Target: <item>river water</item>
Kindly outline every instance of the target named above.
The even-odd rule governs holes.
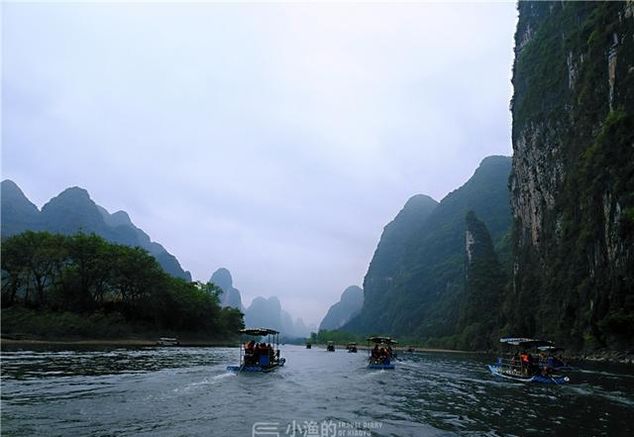
[[[373,435],[424,436],[447,435],[634,435],[634,370],[623,367],[589,367],[569,373],[572,383],[563,387],[509,382],[492,377],[485,366],[494,357],[441,353],[402,353],[394,371],[366,369],[366,352],[354,354],[340,350],[331,354],[316,346],[310,350],[297,346],[281,346],[288,365],[269,374],[233,375],[224,369],[238,360],[238,348],[152,348],[49,351],[7,350],[2,351],[1,424],[3,436],[63,435],[68,436],[144,435],[161,436],[185,435],[206,436],[332,436],[351,437]]]

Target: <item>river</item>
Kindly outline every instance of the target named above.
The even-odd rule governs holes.
[[[339,350],[331,354],[318,346],[311,349],[288,345],[281,348],[288,365],[270,374],[233,375],[224,369],[238,360],[238,348],[132,348],[89,350],[2,350],[1,423],[3,436],[104,436],[108,435],[197,436],[339,436],[396,435],[400,436],[473,435],[634,435],[634,371],[625,367],[589,366],[569,373],[571,385],[556,386],[507,382],[491,376],[485,366],[493,357],[447,353],[402,353],[394,371],[366,369],[366,352],[354,354]]]

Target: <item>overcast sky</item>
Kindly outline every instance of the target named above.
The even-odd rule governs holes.
[[[517,15],[515,3],[447,4],[292,4],[78,4],[2,4],[2,178],[12,178],[38,207],[70,185],[85,187],[95,201],[112,212],[122,209],[155,240],[164,245],[196,279],[206,281],[217,267],[228,267],[247,304],[255,297],[278,295],[285,309],[316,324],[348,285],[361,283],[383,228],[412,194],[426,193],[438,200],[467,180],[485,155],[511,154],[509,101],[514,29]]]

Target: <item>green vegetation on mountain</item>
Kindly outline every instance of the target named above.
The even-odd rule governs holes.
[[[164,270],[173,276],[191,281],[191,275],[182,269],[177,259],[158,243],[152,241],[147,234],[135,226],[123,210],[111,214],[104,208],[96,204],[90,197],[87,191],[78,187],[68,188],[45,204],[40,212],[28,199],[13,181],[3,180],[1,186],[1,234],[3,239],[27,230],[36,231],[45,231],[67,235],[72,235],[78,232],[94,233],[111,242],[144,249],[154,256]]]
[[[360,331],[366,331],[373,328],[387,329],[396,314],[385,311],[394,297],[395,288],[393,287],[401,269],[405,263],[408,249],[424,226],[426,220],[439,203],[427,195],[415,195],[408,200],[402,209],[397,215],[384,229],[364,280],[364,300],[369,303],[364,305],[361,317],[355,320],[348,328]]]
[[[315,344],[325,344],[331,341],[338,345],[342,345],[353,342],[362,345],[366,344],[366,336],[351,333],[346,331],[338,330],[334,330],[320,329],[318,333],[312,332],[308,340],[309,341]]]
[[[465,292],[462,300],[458,327],[459,337],[458,349],[472,350],[491,350],[495,345],[499,337],[499,328],[503,323],[501,317],[502,301],[504,297],[504,290],[507,280],[496,255],[492,241],[486,225],[478,219],[473,211],[468,211],[466,218],[465,247]]]
[[[221,308],[219,304],[220,289],[212,284],[191,283],[165,273],[154,258],[144,249],[109,243],[99,236],[80,233],[72,236],[28,231],[3,240],[1,251],[2,281],[3,335],[13,331],[48,336],[60,335],[107,336],[118,334],[117,324],[124,322],[142,331],[171,332],[187,332],[214,338],[224,338],[232,335],[243,326],[241,312],[232,308]]]
[[[514,227],[514,269],[513,288],[506,301],[507,332],[515,334],[545,336],[576,349],[610,348],[625,349],[633,347],[634,329],[634,3],[627,2],[520,2],[513,81],[513,171],[511,180]]]
[[[484,159],[472,178],[461,187],[448,195],[438,205],[430,199],[415,213],[409,213],[410,202],[386,229],[382,237],[364,282],[365,300],[361,314],[342,328],[351,332],[371,334],[387,334],[419,339],[431,346],[462,347],[461,303],[465,298],[465,217],[468,211],[474,211],[490,231],[493,242],[500,247],[505,247],[511,223],[508,183],[511,161],[508,157],[495,156]],[[383,251],[383,247],[395,247],[395,250]],[[494,317],[489,310],[482,317]],[[502,265],[510,265],[505,260]]]

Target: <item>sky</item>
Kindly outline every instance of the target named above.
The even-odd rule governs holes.
[[[317,324],[348,285],[361,285],[382,230],[413,194],[424,193],[438,200],[467,181],[485,155],[511,155],[509,102],[514,30],[517,19],[516,3],[209,3],[2,3],[1,154],[2,179],[13,179],[38,207],[69,186],[87,188],[93,200],[110,211],[126,210],[135,224],[168,249],[197,280],[207,281],[217,267],[229,268],[246,305],[256,296],[278,296],[284,308],[307,323]]]

